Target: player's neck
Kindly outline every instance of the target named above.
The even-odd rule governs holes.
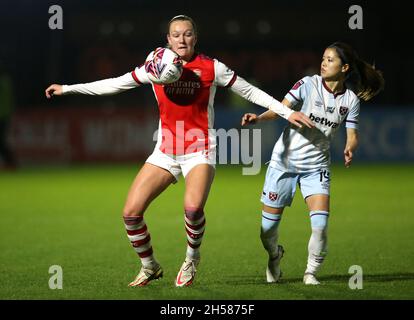
[[[344,91],[344,83],[345,82],[336,80],[334,81],[324,80],[325,84],[330,90],[333,94],[339,93]]]
[[[196,56],[196,53],[194,52],[188,57],[182,57],[183,65],[185,65],[190,62],[194,60]]]

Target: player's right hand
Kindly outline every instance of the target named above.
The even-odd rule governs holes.
[[[288,121],[293,124],[300,128],[302,128],[303,125],[307,126],[308,128],[312,128],[315,126],[311,119],[303,113],[301,112],[294,112],[289,116]]]
[[[241,125],[243,126],[251,124],[255,124],[258,120],[258,116],[256,114],[250,113],[245,113],[242,118]]]
[[[62,89],[62,85],[56,84],[51,84],[45,91],[46,96],[49,100],[52,96],[57,95],[59,95],[58,96],[63,94]]]

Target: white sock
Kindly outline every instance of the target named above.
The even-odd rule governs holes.
[[[281,214],[272,214],[262,211],[261,235],[261,240],[264,247],[268,253],[271,258],[275,258],[278,254],[278,228],[281,218]]]
[[[307,267],[305,273],[316,274],[320,268],[324,260],[327,253],[327,230],[329,213],[326,211],[319,211],[311,211],[310,213],[312,232],[309,242],[308,247],[308,258]]]

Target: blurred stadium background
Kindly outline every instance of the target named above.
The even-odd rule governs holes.
[[[146,157],[154,145],[152,135],[157,126],[157,110],[152,91],[147,87],[108,97],[72,96],[48,101],[44,95],[45,88],[52,83],[69,84],[92,81],[124,74],[143,62],[148,52],[154,48],[165,44],[166,23],[174,14],[183,13],[193,16],[199,27],[198,50],[221,60],[242,76],[280,100],[296,81],[306,75],[317,73],[322,52],[327,45],[337,40],[346,41],[354,46],[362,58],[372,62],[384,73],[387,89],[369,103],[363,104],[361,114],[361,145],[357,155],[358,160],[377,161],[412,161],[414,157],[414,120],[409,79],[414,63],[403,40],[409,38],[409,16],[398,1],[384,4],[364,0],[359,3],[363,10],[363,30],[351,30],[347,24],[351,14],[347,11],[353,2],[307,1],[258,1],[246,6],[235,1],[211,1],[207,4],[195,1],[175,1],[173,5],[160,1],[28,1],[20,0],[12,2],[2,1],[1,19],[2,39],[0,61],[2,68],[11,81],[14,100],[13,120],[9,138],[21,164],[137,161]],[[216,116],[216,128],[239,128],[239,117],[246,111],[262,111],[226,90],[218,90],[215,104]],[[266,161],[269,157],[275,138],[286,122],[278,121],[263,127],[262,160]],[[63,30],[50,30],[48,7],[55,3],[63,8]],[[333,151],[334,160],[342,160],[343,131],[334,142]]]
[[[1,94],[13,97],[11,125],[8,138],[21,167],[15,172],[0,171],[0,299],[70,299],[74,298],[187,299],[413,299],[413,286],[412,189],[414,150],[414,118],[411,83],[414,62],[408,41],[411,37],[411,14],[403,2],[350,1],[256,1],[247,3],[236,1],[162,1],[123,0],[53,1],[5,0],[0,2],[0,64],[3,78],[12,86]],[[220,166],[207,206],[209,228],[204,244],[205,259],[198,279],[199,285],[186,292],[172,288],[175,270],[179,268],[185,238],[181,214],[182,182],[166,191],[149,209],[148,221],[153,237],[153,243],[163,262],[167,279],[144,291],[131,291],[124,286],[135,274],[136,258],[125,236],[120,216],[126,192],[138,168],[154,147],[153,134],[158,124],[158,112],[150,86],[107,97],[69,96],[47,100],[43,92],[50,83],[69,84],[92,81],[124,74],[143,62],[149,50],[165,44],[165,26],[170,17],[183,13],[192,16],[198,24],[199,34],[198,50],[221,60],[242,76],[280,100],[296,81],[306,75],[318,72],[321,55],[326,46],[337,40],[349,42],[365,60],[374,62],[386,79],[385,91],[361,107],[361,142],[353,168],[348,171],[342,168],[344,139],[344,129],[335,139],[332,148],[334,166],[333,207],[331,254],[323,274],[328,285],[323,291],[303,287],[301,281],[308,237],[307,213],[299,195],[286,218],[281,233],[289,252],[285,260],[288,285],[275,289],[263,283],[263,264],[266,258],[258,238],[260,205],[259,196],[265,173],[264,166],[258,176],[242,176],[238,166]],[[238,128],[242,113],[263,110],[239,99],[228,90],[217,90],[215,108],[216,128]],[[275,141],[286,122],[281,120],[262,125],[262,163],[268,160]],[[362,264],[366,273],[366,289],[359,292],[347,289],[348,266]],[[46,284],[50,276],[47,271],[51,264],[62,264],[65,273],[64,292],[50,290]],[[363,9],[363,30],[350,30],[348,7],[358,3]],[[63,30],[49,30],[49,6],[58,4],[63,8]],[[244,242],[228,234],[239,234],[242,229]],[[229,250],[216,251],[224,245]],[[243,268],[234,268],[242,261]]]

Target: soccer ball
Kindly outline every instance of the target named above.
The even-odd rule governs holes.
[[[183,71],[183,63],[181,58],[178,54],[171,50],[167,48],[158,47],[147,56],[145,63],[145,70],[147,74],[149,79],[154,83],[159,84],[167,84],[172,83],[176,81],[180,78]]]

